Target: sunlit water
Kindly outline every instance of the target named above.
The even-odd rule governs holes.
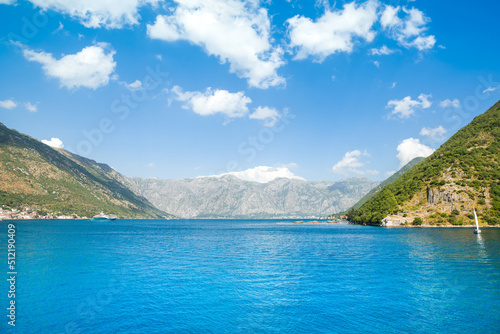
[[[500,229],[484,229],[480,239],[469,229],[382,228],[346,225],[316,225],[280,224],[276,221],[233,220],[121,220],[106,222],[60,220],[15,222],[17,251],[16,326],[14,331],[7,323],[8,285],[4,278],[1,285],[0,332],[35,333],[393,333],[493,333],[500,331]],[[2,222],[0,241],[2,270],[7,278],[7,222]]]

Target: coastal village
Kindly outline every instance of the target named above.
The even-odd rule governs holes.
[[[8,207],[0,208],[0,220],[7,219],[87,219],[87,217],[79,217],[77,214],[65,215],[57,213],[46,212],[42,210],[34,210],[29,207],[25,207],[21,209],[12,208]]]

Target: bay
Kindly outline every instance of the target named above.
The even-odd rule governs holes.
[[[1,222],[0,246],[4,273],[7,279],[7,223],[16,225],[16,328],[7,325],[8,283],[5,278],[0,286],[3,313],[0,331],[22,333],[360,333],[496,333],[500,327],[500,229],[484,229],[481,237],[472,234],[472,229],[446,228],[384,228],[349,225],[308,225],[276,220],[119,220],[107,222],[92,222],[85,220],[35,220]]]

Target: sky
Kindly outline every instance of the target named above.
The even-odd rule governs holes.
[[[499,32],[497,14],[500,10],[499,1],[441,1],[419,0],[351,1],[163,0],[0,0],[0,122],[53,146],[108,164],[124,175],[172,179],[231,174],[244,179],[266,182],[280,176],[308,180],[336,180],[358,176],[382,181],[416,156],[428,156],[457,131],[500,99]]]

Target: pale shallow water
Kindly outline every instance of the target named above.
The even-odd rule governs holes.
[[[0,332],[33,333],[367,333],[496,333],[500,327],[500,229],[484,229],[480,239],[469,229],[434,228],[430,229],[386,228],[346,225],[315,225],[279,224],[272,220],[119,220],[111,222],[96,222],[73,220],[16,222],[17,267],[16,296],[16,326],[14,330],[7,325],[8,285],[5,279],[0,286],[2,308]],[[0,224],[0,245],[4,276],[7,277],[7,221]]]

